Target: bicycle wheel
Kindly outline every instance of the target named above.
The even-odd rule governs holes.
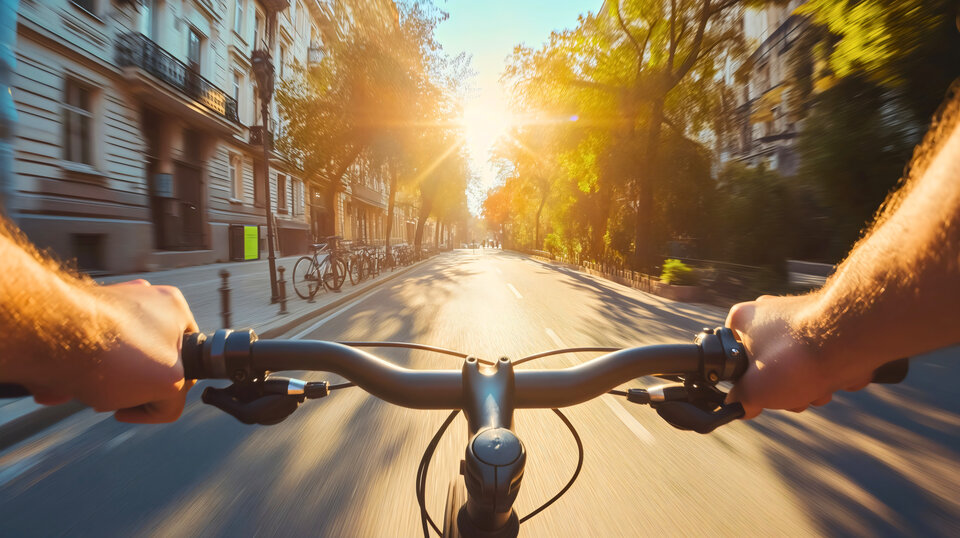
[[[352,255],[349,259],[349,264],[348,268],[351,284],[356,285],[362,280],[363,276],[362,258],[356,255]]]
[[[347,267],[345,262],[338,257],[333,262],[329,262],[324,263],[323,272],[323,285],[328,289],[332,291],[337,291],[342,287],[347,275]],[[333,264],[336,264],[336,271],[335,273]]]
[[[442,529],[444,538],[461,538],[457,521],[460,511],[466,502],[467,498],[465,486],[462,479],[453,479],[448,486],[447,496]]]
[[[319,267],[313,257],[307,256],[303,256],[297,260],[293,270],[293,286],[296,293],[301,299],[309,299],[315,295],[321,285]]]

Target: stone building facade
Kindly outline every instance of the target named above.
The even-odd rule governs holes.
[[[11,215],[32,241],[66,259],[75,258],[80,269],[95,273],[120,273],[225,261],[237,254],[231,247],[230,225],[260,226],[260,248],[265,251],[267,202],[275,212],[280,255],[302,252],[315,237],[362,233],[373,239],[383,223],[387,192],[380,178],[363,176],[342,185],[305,184],[304,174],[274,151],[269,160],[270,201],[263,180],[263,144],[272,145],[279,118],[274,100],[270,122],[263,128],[250,59],[253,50],[266,47],[265,10],[257,0],[22,0],[17,24],[16,69],[12,91],[18,115]],[[322,54],[319,31],[325,20],[320,0],[294,0],[278,16],[276,50],[271,51],[278,79],[290,76],[292,64],[308,65]],[[345,202],[359,213],[338,214]],[[405,227],[400,227],[396,240],[406,240]]]
[[[802,37],[810,28],[809,19],[795,11],[805,0],[791,0],[784,4],[769,4],[763,8],[746,10],[743,18],[744,32],[752,51],[743,63],[737,67],[736,110],[736,131],[721,142],[719,150],[721,163],[734,160],[753,166],[761,164],[786,176],[796,175],[799,162],[796,145],[798,135],[802,128],[802,111],[790,110],[791,74],[790,63],[798,52],[797,48],[806,46]]]

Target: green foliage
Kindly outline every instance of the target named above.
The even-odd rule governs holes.
[[[793,110],[810,110],[797,141],[801,164],[795,185],[813,196],[822,226],[831,230],[821,238],[822,247],[812,256],[831,262],[839,261],[869,225],[877,208],[897,185],[906,164],[951,82],[960,75],[960,34],[956,27],[956,2],[944,0],[874,0],[850,1],[810,0],[799,11],[810,16],[823,32],[806,34],[820,40],[813,56],[794,58],[793,71],[799,92],[792,92]],[[827,59],[826,68],[812,69],[818,55]],[[808,81],[818,77],[820,82],[812,86]],[[822,90],[818,93],[812,89],[818,84]]]
[[[701,0],[620,0],[606,3],[600,13],[583,15],[575,29],[552,33],[548,42],[538,49],[517,46],[502,79],[512,90],[516,115],[526,120],[511,134],[512,142],[498,151],[504,165],[504,186],[491,191],[487,217],[492,229],[501,229],[516,243],[541,243],[548,237],[553,249],[593,258],[640,263],[639,246],[658,254],[668,240],[698,234],[704,227],[704,202],[711,190],[709,152],[693,140],[705,130],[721,128],[723,80],[717,73],[723,62],[744,52],[741,28],[735,7],[740,1],[712,3]]]
[[[694,270],[679,260],[675,259],[666,259],[663,264],[660,282],[671,285],[690,286],[699,284],[699,279]]]
[[[743,264],[768,267],[782,274],[785,270],[785,260],[789,252],[793,251],[795,238],[802,236],[817,226],[816,214],[803,214],[797,201],[806,199],[804,193],[794,187],[791,181],[762,166],[752,168],[736,162],[731,162],[720,172],[717,189],[711,200],[712,216],[707,252],[711,258]]]

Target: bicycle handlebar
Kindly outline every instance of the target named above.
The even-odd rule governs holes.
[[[185,338],[182,354],[187,379],[219,378],[240,381],[251,379],[268,371],[302,370],[323,371],[343,376],[376,397],[400,406],[424,409],[459,409],[463,398],[463,383],[461,370],[412,370],[391,363],[364,351],[333,342],[319,341],[258,341],[254,332],[221,330],[208,337],[198,332]],[[552,408],[569,406],[584,402],[637,377],[652,375],[695,375],[714,384],[719,381],[735,381],[746,368],[746,352],[729,330],[701,332],[694,344],[657,345],[626,349],[606,354],[576,366],[552,370],[520,370],[516,371],[516,408]],[[873,382],[897,383],[905,377],[909,365],[905,358],[880,367],[874,377]]]
[[[376,397],[400,406],[421,409],[459,409],[464,396],[461,370],[414,370],[398,366],[366,352],[333,342],[317,341],[246,341],[246,333],[215,334],[210,340],[192,335],[185,340],[183,353],[186,377],[195,379],[212,378],[236,378],[238,371],[242,380],[253,372],[299,370],[324,371],[342,376]],[[554,370],[520,370],[516,372],[516,407],[521,408],[554,408],[575,405],[600,395],[619,385],[638,377],[656,374],[683,374],[699,372],[700,350],[697,344],[678,344],[626,349],[598,357],[577,366]],[[237,350],[243,347],[249,347],[248,367],[237,360]],[[218,351],[228,346],[232,349],[227,352]]]

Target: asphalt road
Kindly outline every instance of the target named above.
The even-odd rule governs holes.
[[[608,396],[565,410],[584,440],[586,459],[581,476],[565,497],[522,527],[521,536],[660,536],[960,535],[960,414],[958,350],[934,353],[915,362],[906,383],[839,395],[830,405],[801,414],[769,412],[757,420],[732,424],[706,436],[673,430],[648,409]],[[421,533],[413,482],[422,451],[447,412],[406,410],[383,403],[355,388],[307,403],[285,423],[269,427],[248,427],[198,401],[200,390],[194,390],[182,420],[167,426],[129,426],[87,410],[0,455],[0,536],[417,536]],[[356,301],[290,333],[299,338],[351,340],[405,340],[458,349],[484,358],[519,357],[560,346],[624,346],[688,341],[700,327],[720,325],[725,312],[712,307],[671,302],[595,278],[513,254],[496,251],[459,251],[439,257]],[[576,448],[570,434],[550,411],[519,411],[515,427],[529,454],[517,509],[523,516],[564,485],[576,463]],[[435,518],[441,518],[445,491],[463,453],[466,429],[460,416],[441,442],[429,474],[428,503]],[[379,354],[411,368],[459,368],[458,358],[386,349]],[[523,367],[561,367],[589,358],[581,355],[549,358]],[[632,387],[653,382],[641,378]]]

